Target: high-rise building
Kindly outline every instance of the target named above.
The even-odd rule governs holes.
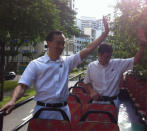
[[[77,25],[83,32],[84,30],[84,28],[91,28],[97,30],[102,30],[103,32],[104,29],[102,19],[97,19],[93,17],[86,17],[84,16],[79,19],[77,19]]]
[[[74,53],[76,53],[83,49],[89,42],[90,44],[90,36],[88,35],[82,35],[79,37],[74,37]]]
[[[104,31],[104,27],[103,24],[102,19],[97,19],[93,17],[86,17],[84,16],[82,17],[76,20],[78,21],[76,23],[77,25],[81,30],[83,34],[90,35],[92,40],[99,36],[101,33],[102,32]]]
[[[74,35],[72,38],[67,38],[65,44],[65,48],[62,54],[63,55],[68,55],[66,56],[71,55],[75,52],[74,51],[75,46],[74,48],[75,44],[75,40],[74,37],[75,39]],[[73,0],[70,0],[68,3],[68,5],[71,9],[75,11],[76,10],[75,6],[75,2],[77,1]]]

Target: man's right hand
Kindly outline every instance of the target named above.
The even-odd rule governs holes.
[[[88,92],[89,93],[91,98],[96,101],[98,100],[99,96],[99,95],[93,88],[91,83],[86,84],[82,83],[81,82],[79,86],[81,86],[85,88]]]
[[[103,17],[103,22],[105,29],[106,36],[109,32],[109,28],[108,23],[106,17]]]
[[[11,100],[12,101],[10,101],[1,108],[0,111],[5,111],[6,115],[10,114],[12,110],[15,106],[15,102]]]
[[[29,86],[27,86],[23,84],[17,84],[19,85],[15,88],[10,101],[1,108],[0,111],[1,111],[5,110],[6,115],[10,113],[11,113],[12,110],[15,106],[17,100],[24,95],[25,92],[28,87]]]
[[[92,91],[90,95],[91,97],[94,101],[98,101],[99,97],[99,94],[94,91],[93,92]]]

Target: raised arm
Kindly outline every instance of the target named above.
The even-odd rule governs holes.
[[[26,85],[22,84],[17,84],[19,85],[15,88],[10,101],[1,108],[0,111],[6,110],[6,114],[9,114],[11,112],[15,105],[17,100],[23,96],[25,92],[28,87]]]
[[[134,60],[134,64],[138,64],[142,57],[144,52],[144,49],[147,44],[147,37],[146,39],[144,31],[141,27],[140,29],[139,27],[138,32],[139,45],[139,49],[135,56]]]
[[[109,29],[107,21],[105,18],[106,17],[103,17],[103,21],[105,29],[105,30],[100,37],[95,40],[86,46],[85,48],[80,51],[80,52],[81,59],[83,59],[89,55],[97,46],[101,44],[101,43],[106,37],[109,32]]]

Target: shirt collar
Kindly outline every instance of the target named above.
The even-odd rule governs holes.
[[[51,62],[52,61],[48,55],[47,52],[46,52],[44,56],[43,62],[44,61],[46,63]],[[57,62],[57,63],[62,61],[62,58],[61,57],[57,60],[53,62]]]
[[[100,66],[101,68],[105,68],[110,64],[105,65],[101,65],[98,60],[98,66]]]

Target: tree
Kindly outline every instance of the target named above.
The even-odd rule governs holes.
[[[8,0],[1,0],[0,3],[0,41],[4,43],[5,43],[6,57],[6,70],[10,70],[10,68],[16,68],[16,63],[13,67],[11,62],[12,62],[15,57],[16,56],[20,53],[19,49],[25,46],[31,45],[40,41],[44,40],[49,31],[56,29],[64,29],[63,32],[69,35],[74,33],[75,29],[73,23],[74,19],[74,14],[72,10],[68,8],[66,3],[65,0],[58,0],[60,1],[54,0],[12,0],[14,1]],[[30,56],[32,55],[25,54],[25,56],[31,57]]]
[[[60,21],[60,26],[61,24],[60,30],[62,30],[67,37],[72,37],[73,35],[77,35],[77,37],[80,33],[80,31],[76,25],[75,27],[75,18],[76,12],[69,7],[68,4],[71,0],[54,0],[54,2],[56,6],[59,11]]]
[[[14,1],[8,0],[1,0],[0,9],[0,39],[5,43],[6,51],[7,62],[9,62],[11,55],[11,60],[12,62],[14,58],[19,52],[19,48],[28,44],[32,44],[33,40],[34,41],[44,40],[43,39],[48,31],[53,29],[59,26],[59,19],[58,15],[59,11],[55,8],[55,6],[51,0],[32,0],[34,1],[26,0],[20,0],[22,1],[16,0],[12,0]],[[6,65],[10,65],[12,63],[6,63]]]
[[[145,0],[139,1],[141,0],[121,0],[116,6],[115,16],[114,20],[111,24],[111,32],[112,32],[108,39],[108,43],[109,41],[112,45],[114,50],[114,57],[125,58],[131,57],[134,56],[138,48],[137,31],[138,27],[143,27],[146,33],[146,37],[147,35],[147,3],[145,3]],[[141,69],[142,70],[147,70],[147,66],[144,65],[147,64],[147,56],[146,58],[147,54],[146,49],[144,57],[142,60],[143,61],[139,67],[141,67],[138,71]]]

